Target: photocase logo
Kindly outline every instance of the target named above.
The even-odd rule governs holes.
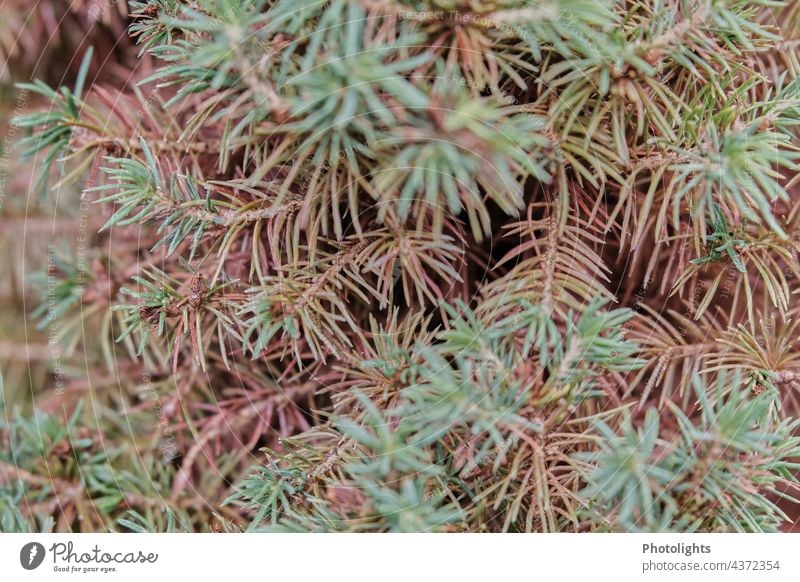
[[[43,545],[37,542],[30,542],[23,546],[20,552],[20,562],[23,568],[27,570],[33,570],[40,566],[44,559],[45,555],[45,549]]]

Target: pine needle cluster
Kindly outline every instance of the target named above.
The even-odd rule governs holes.
[[[800,156],[800,13],[795,2],[768,0],[145,0],[109,4],[94,50],[81,43],[64,81],[46,70],[14,90],[31,104],[13,115],[18,153],[37,173],[15,194],[78,229],[58,238],[19,294],[41,293],[25,324],[46,335],[45,369],[24,388],[5,386],[0,434],[0,517],[3,530],[572,532],[579,531],[772,531],[791,528],[798,512],[800,349],[797,342],[800,208],[796,179]],[[102,40],[119,21],[127,23],[109,69]],[[0,354],[3,376],[15,365],[12,342],[2,341]],[[22,72],[25,59],[2,43],[0,52]],[[71,14],[80,20],[93,8],[72,5]]]

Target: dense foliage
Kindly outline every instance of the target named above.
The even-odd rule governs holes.
[[[4,96],[14,143],[3,160],[34,171],[3,182],[0,240],[10,249],[5,301],[22,307],[4,317],[0,349],[4,406],[0,427],[0,518],[2,530],[537,531],[770,531],[790,528],[798,509],[800,350],[798,335],[800,200],[795,185],[800,154],[800,9],[780,0],[143,0],[129,3],[52,2],[83,39],[55,36],[74,56],[68,66],[33,61],[12,39],[44,38],[53,14],[16,12],[0,26],[0,50],[15,85]]]

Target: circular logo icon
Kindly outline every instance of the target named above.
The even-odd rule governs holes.
[[[33,570],[40,566],[44,559],[45,555],[45,549],[43,545],[37,542],[30,542],[23,546],[20,552],[20,562],[23,568],[27,570]]]

